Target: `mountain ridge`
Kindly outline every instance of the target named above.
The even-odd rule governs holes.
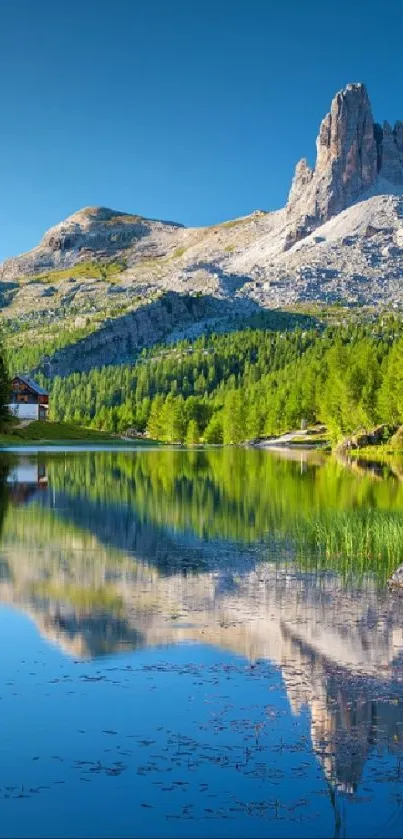
[[[215,225],[195,228],[99,206],[84,207],[48,230],[37,247],[0,265],[0,301],[4,317],[14,333],[23,325],[35,341],[38,329],[58,332],[75,327],[94,333],[110,321],[106,335],[112,332],[113,358],[119,357],[119,318],[130,316],[138,339],[132,341],[133,352],[154,341],[189,333],[189,311],[195,311],[196,334],[217,324],[220,300],[226,303],[222,310],[228,319],[228,307],[239,321],[259,310],[339,303],[347,306],[403,309],[403,122],[375,124],[365,84],[353,83],[337,93],[318,130],[316,163],[311,169],[304,159],[297,164],[286,207],[270,212],[262,210]],[[206,307],[182,305],[185,297],[206,297]],[[153,304],[165,293],[171,293],[169,312],[165,318],[163,306]],[[124,319],[126,356],[128,321]],[[157,319],[153,327],[153,311]]]

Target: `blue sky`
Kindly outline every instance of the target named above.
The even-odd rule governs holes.
[[[1,128],[0,133],[0,259],[34,247],[46,229],[82,206],[99,204],[158,218],[173,219],[191,225],[214,223],[261,208],[274,209],[285,201],[296,160],[305,155],[313,163],[317,128],[335,92],[350,81],[366,81],[376,120],[403,118],[403,5],[395,0],[388,3],[386,15],[377,2],[325,2],[289,0],[280,4],[267,0],[153,0],[149,3],[138,0],[69,0],[69,4],[45,0],[5,0],[0,5]]]

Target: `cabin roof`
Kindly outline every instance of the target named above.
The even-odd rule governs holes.
[[[30,377],[26,375],[17,374],[13,377],[12,381],[19,380],[29,387],[33,391],[40,395],[48,395],[48,391],[47,391],[39,385]]]

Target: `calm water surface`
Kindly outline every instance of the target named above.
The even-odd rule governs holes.
[[[331,459],[297,453],[290,458],[261,451],[119,451],[3,455],[0,464],[0,657],[0,836],[137,837],[399,837],[403,827],[403,599],[387,591],[384,581],[403,558],[403,468],[347,468]]]

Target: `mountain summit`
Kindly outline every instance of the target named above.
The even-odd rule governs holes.
[[[241,318],[260,308],[275,308],[310,302],[403,307],[403,122],[377,124],[374,120],[365,84],[353,82],[337,93],[320,125],[315,166],[311,168],[304,158],[297,165],[286,207],[273,212],[256,211],[246,216],[204,228],[187,228],[173,222],[156,220],[91,205],[77,212],[50,229],[35,249],[0,265],[0,299],[5,316],[14,322],[56,323],[76,318],[89,329],[102,323],[117,312],[131,316],[142,305],[144,310],[165,292],[195,297],[199,302],[197,331],[203,331],[210,317],[216,326],[224,309]],[[182,334],[182,319],[192,320],[193,312],[183,313],[183,299],[177,304],[170,300],[170,323],[177,323],[178,334]],[[156,330],[143,318],[141,327],[142,341],[153,342]],[[165,316],[160,321],[159,339],[168,328]]]
[[[364,83],[349,84],[334,97],[330,111],[322,121],[316,142],[317,156],[314,169],[310,169],[305,159],[300,160],[297,165],[289,197],[287,208],[289,214],[302,216],[306,233],[343,210],[371,190],[381,193],[386,192],[403,191],[403,122],[397,122],[393,130],[387,121],[382,126],[374,122],[369,98]]]

